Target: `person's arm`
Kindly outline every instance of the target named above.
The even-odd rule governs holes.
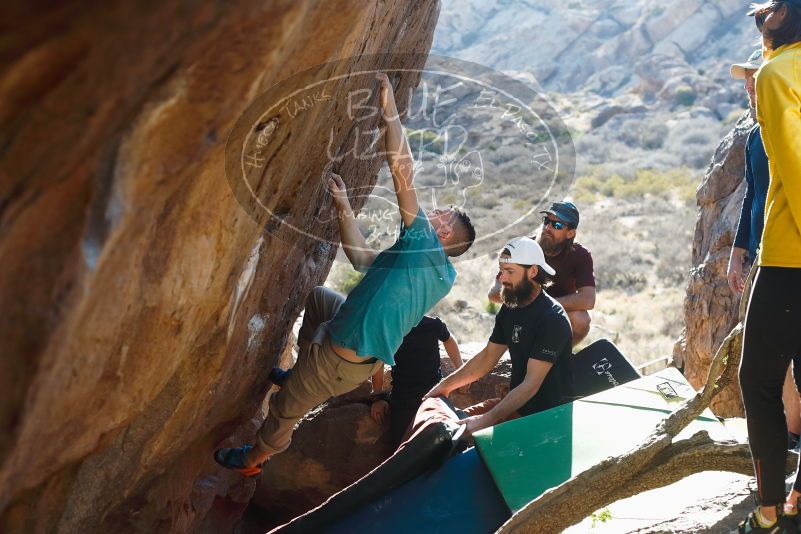
[[[451,335],[443,344],[444,347],[453,365],[455,370],[459,369],[463,364],[463,362],[457,340]],[[470,384],[466,384],[457,389],[460,394],[468,394],[470,390]]]
[[[753,203],[755,195],[754,181],[750,161],[750,142],[755,132],[752,130],[747,139],[745,153],[745,171],[746,191],[742,203],[734,240],[733,247],[747,250],[749,245]]]
[[[499,423],[522,406],[537,393],[549,371],[553,367],[553,363],[535,359],[529,359],[524,380],[516,387],[494,407],[486,413],[461,420],[457,423],[467,425],[468,432],[472,433]]]
[[[596,290],[594,286],[579,287],[576,293],[563,296],[556,299],[563,307],[567,311],[575,311],[582,310],[586,311],[591,310],[594,308],[596,297]]]
[[[745,159],[745,179],[747,185],[741,208],[735,236],[727,268],[727,281],[730,288],[735,294],[740,294],[744,291],[745,279],[743,268],[749,244],[753,203],[755,194],[754,181],[750,161],[750,142],[754,133],[753,129],[746,142]]]
[[[402,221],[406,227],[411,226],[419,213],[419,206],[414,184],[413,160],[410,148],[406,139],[397,109],[393,87],[385,73],[377,73],[376,77],[380,84],[380,102],[386,130],[384,139],[385,151],[387,155],[387,161],[392,177]]]
[[[799,82],[796,71],[791,71],[783,65],[768,61],[759,72],[756,86],[758,119],[761,126],[762,137],[768,157],[771,161],[771,175],[775,166],[782,180],[781,184],[797,231],[801,234],[801,153],[796,144],[801,137],[801,99],[798,92]]]
[[[443,346],[455,369],[459,369],[463,364],[463,362],[457,340],[456,340],[452,334],[447,340],[443,342]]]
[[[500,304],[502,303],[502,295],[501,297],[502,290],[502,286],[499,280],[499,276],[496,275],[494,282],[489,291],[487,295],[488,300],[493,303]]]
[[[333,205],[337,212],[337,218],[342,246],[347,257],[355,270],[364,270],[372,264],[377,254],[367,243],[359,228],[355,217],[351,208],[347,193],[347,189],[341,177],[332,172],[328,181],[328,188],[332,195]]]
[[[738,247],[732,247],[727,269],[727,279],[730,289],[736,294],[742,294],[745,286],[745,275],[744,270],[745,256],[748,251],[746,249]]]
[[[433,398],[442,395],[447,397],[454,390],[460,387],[471,383],[488,374],[495,366],[503,355],[506,350],[506,346],[488,342],[485,348],[454,372],[434,386],[422,399]]]
[[[519,409],[530,399],[537,394],[546,376],[559,357],[568,357],[565,350],[572,345],[572,331],[567,318],[560,314],[543,319],[541,330],[535,343],[531,348],[531,352],[526,369],[526,374],[522,382],[517,386],[493,408],[484,414],[470,417],[460,421],[459,424],[465,424],[469,433],[495,425]]]

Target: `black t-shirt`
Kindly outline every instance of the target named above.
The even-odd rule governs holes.
[[[507,346],[511,357],[512,369],[510,388],[514,388],[521,384],[525,376],[529,358],[545,361],[554,363],[537,393],[521,407],[517,411],[522,415],[528,415],[557,406],[571,399],[573,382],[571,361],[572,333],[569,321],[563,307],[546,293],[541,292],[533,302],[522,308],[510,308],[504,304],[496,316],[495,326],[490,337],[491,342]]]
[[[405,337],[395,356],[396,365],[392,367],[393,396],[409,391],[428,390],[441,379],[439,341],[446,341],[450,338],[450,334],[444,322],[436,317],[425,316]]]

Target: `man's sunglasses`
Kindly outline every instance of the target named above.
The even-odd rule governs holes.
[[[543,226],[551,225],[555,230],[560,230],[568,226],[567,224],[560,221],[553,220],[547,217],[548,216],[543,216]]]

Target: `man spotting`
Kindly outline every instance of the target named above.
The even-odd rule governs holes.
[[[580,218],[579,209],[571,202],[554,202],[547,211],[543,211],[543,224],[538,241],[550,266],[556,271],[552,285],[546,289],[547,293],[559,302],[567,313],[573,333],[572,346],[577,344],[589,334],[591,318],[588,311],[594,308],[596,295],[592,256],[586,248],[574,241]],[[501,303],[501,284],[497,276],[495,282],[488,294],[490,302]]]
[[[465,410],[469,417],[460,421],[470,433],[512,419],[552,408],[572,399],[571,330],[567,315],[561,304],[542,290],[556,271],[546,262],[542,249],[537,242],[527,237],[521,237],[508,242],[500,253],[498,279],[503,288],[501,294],[503,305],[496,316],[494,329],[485,348],[456,371],[443,380],[427,393],[426,398],[449,394],[455,389],[474,382],[491,371],[506,351],[510,352],[512,367],[509,393],[502,399],[491,399]]]
[[[270,398],[268,415],[257,435],[256,444],[235,448],[218,449],[213,456],[219,464],[249,477],[259,474],[264,461],[288,448],[295,424],[311,409],[330,398],[355,389],[385,364],[394,365],[394,356],[405,334],[418,323],[427,311],[449,292],[457,275],[449,259],[467,251],[476,236],[469,218],[456,209],[435,209],[426,214],[420,209],[413,183],[413,161],[398,114],[392,86],[386,74],[376,74],[380,85],[380,104],[386,129],[384,143],[402,221],[399,239],[389,248],[379,253],[370,249],[359,229],[349,201],[345,184],[338,175],[332,174],[328,181],[345,254],[355,269],[365,272],[365,276],[346,298],[323,287],[314,289],[307,299],[304,318],[300,331],[298,360],[279,391]]]

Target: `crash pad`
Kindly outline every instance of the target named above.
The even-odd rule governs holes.
[[[474,448],[453,457],[437,470],[424,474],[374,501],[341,522],[327,529],[326,533],[351,534],[373,532],[384,534],[407,534],[412,532],[439,533],[483,534],[497,530],[511,515],[496,487]]]
[[[657,424],[696,392],[677,369],[669,368],[654,374],[552,409],[508,422],[477,432],[474,436],[476,447],[508,507],[515,512],[550,488],[558,485],[610,456],[620,455],[634,448],[654,430]],[[728,432],[711,411],[706,410],[680,433],[677,439],[688,437],[701,429],[708,431],[713,439],[729,439]]]

